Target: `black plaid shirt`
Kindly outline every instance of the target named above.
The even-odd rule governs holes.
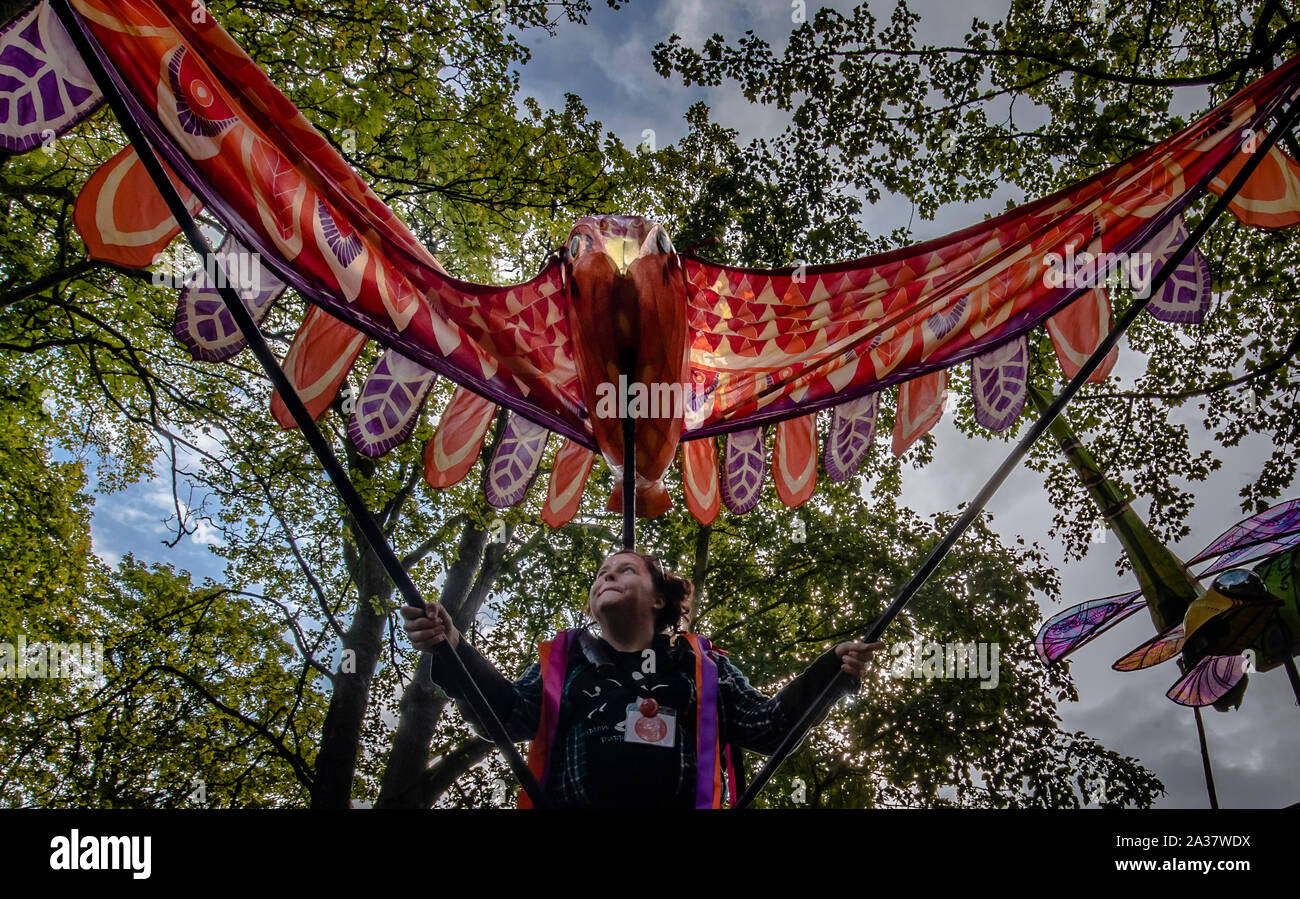
[[[572,639],[560,707],[560,716],[544,782],[548,798],[558,807],[657,806],[694,807],[696,780],[694,655],[686,641],[655,637],[656,675],[648,679],[633,671],[606,642],[583,630]],[[773,753],[803,711],[840,669],[839,658],[829,650],[773,698],[754,689],[745,677],[723,654],[712,654],[718,668],[719,725],[722,742],[768,755]],[[540,719],[542,688],[541,665],[535,662],[512,684],[462,638],[456,650],[514,741],[533,739]],[[676,714],[678,735],[673,750],[622,742],[621,731],[626,704],[644,695],[678,697],[667,706]],[[434,656],[431,676],[455,699],[463,715],[480,734],[487,735],[464,699],[458,678]],[[856,679],[840,696],[856,691]]]

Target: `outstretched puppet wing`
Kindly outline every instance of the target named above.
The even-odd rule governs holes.
[[[1148,253],[1146,279],[1181,240],[1181,211],[1205,190],[1221,189],[1270,115],[1297,90],[1294,60],[1247,88],[1193,125],[1137,156],[1072,188],[944,238],[851,263],[777,271],[731,269],[689,256],[683,259],[690,340],[690,395],[682,440],[702,442],[682,454],[688,508],[706,522],[724,505],[741,512],[756,501],[766,467],[761,426],[777,422],[772,465],[777,493],[790,506],[806,501],[815,487],[817,443],[814,411],[837,407],[825,453],[827,473],[846,477],[870,446],[881,390],[900,385],[893,449],[900,454],[942,416],[950,366],[970,361],[977,417],[991,429],[1009,426],[1025,401],[1028,330],[1045,323],[1067,375],[1098,345],[1109,325],[1110,303],[1097,270],[1054,278],[1067,255]],[[80,28],[106,64],[115,89],[175,175],[227,230],[228,245],[256,254],[278,283],[246,301],[263,316],[284,283],[312,304],[284,366],[314,415],[331,403],[368,338],[389,349],[365,383],[350,430],[364,452],[382,453],[409,434],[436,372],[462,386],[425,453],[431,483],[466,474],[496,404],[512,410],[511,433],[491,464],[497,502],[518,502],[533,478],[550,430],[569,438],[553,468],[543,519],[560,524],[576,511],[595,445],[574,362],[564,263],[554,259],[530,282],[503,288],[449,278],[435,259],[210,16],[195,17],[189,0],[72,0]],[[32,134],[65,129],[100,102],[66,37],[43,3],[0,36],[0,65],[31,56],[34,39],[54,69],[34,71],[48,90],[35,114],[29,100],[2,136],[11,152],[32,148]],[[121,264],[171,240],[175,223],[139,208],[129,151],[78,201],[78,221],[93,253]],[[1276,148],[1232,206],[1240,218],[1266,228],[1293,225],[1300,203],[1296,165]],[[206,283],[183,294],[176,331],[197,355],[214,359],[239,348]],[[1150,308],[1163,320],[1196,321],[1208,304],[1208,267],[1196,254],[1183,263]],[[33,91],[31,79],[13,78],[0,85],[11,110]],[[730,434],[720,477],[712,435]]]
[[[685,438],[736,430],[825,408],[973,360],[975,401],[983,423],[995,429],[1010,423],[1025,400],[1025,358],[1013,348],[1028,331],[1046,321],[1066,375],[1073,374],[1106,334],[1110,315],[1104,268],[1082,262],[1084,253],[1134,261],[1125,273],[1140,291],[1186,236],[1179,212],[1205,188],[1222,189],[1220,170],[1244,154],[1240,135],[1281,84],[1258,82],[1186,129],[1124,163],[1060,192],[944,238],[849,263],[768,271],[726,267],[688,258],[693,379],[699,396]],[[1153,301],[1153,314],[1164,320],[1194,322],[1204,315],[1209,285],[1204,258],[1194,253]],[[917,419],[918,414],[903,414],[895,428]],[[917,435],[904,432],[904,447]],[[934,393],[917,391],[923,403]]]
[[[1289,73],[1255,83],[1186,129],[1118,166],[1046,198],[938,240],[847,263],[766,271],[721,266],[698,258],[687,258],[693,399],[688,403],[685,441],[739,430],[745,447],[762,444],[757,426],[778,422],[773,467],[778,495],[807,497],[811,454],[782,460],[781,447],[815,432],[811,412],[830,407],[837,409],[825,450],[826,471],[836,478],[856,468],[872,442],[880,390],[899,384],[892,448],[899,455],[938,421],[945,407],[948,368],[969,360],[976,419],[992,431],[1013,423],[1026,401],[1029,330],[1045,323],[1066,377],[1073,376],[1110,330],[1111,310],[1102,258],[1127,261],[1123,275],[1140,292],[1187,236],[1180,211],[1205,189],[1220,193],[1252,148],[1253,122],[1275,106],[1277,98],[1294,90],[1294,62]],[[1230,207],[1246,223],[1271,228],[1293,225],[1299,168],[1276,147]],[[1197,323],[1209,309],[1210,273],[1205,257],[1195,251],[1182,262],[1147,308],[1160,321]],[[725,453],[721,496],[734,513],[747,508],[729,497],[754,494],[752,452]],[[687,459],[685,482],[689,501],[701,479]],[[1114,353],[1092,378],[1104,380],[1115,360]]]

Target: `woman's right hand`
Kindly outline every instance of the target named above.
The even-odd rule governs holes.
[[[459,633],[453,623],[449,614],[441,604],[436,602],[429,604],[425,610],[410,606],[405,606],[399,609],[404,620],[404,625],[413,646],[417,649],[428,651],[445,639],[454,651],[459,641]]]

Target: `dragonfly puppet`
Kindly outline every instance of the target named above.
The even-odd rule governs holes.
[[[1108,527],[1119,538],[1139,580],[1140,590],[1085,602],[1054,615],[1041,627],[1035,645],[1044,663],[1055,663],[1145,607],[1157,633],[1114,663],[1116,671],[1140,670],[1178,657],[1181,674],[1166,693],[1173,702],[1196,708],[1214,704],[1221,712],[1240,705],[1251,672],[1285,667],[1300,703],[1300,682],[1293,659],[1300,651],[1300,590],[1295,569],[1300,563],[1300,498],[1283,502],[1234,524],[1186,564],[1157,539],[1131,508],[1118,487],[1101,473],[1099,465],[1060,418],[1050,426],[1069,462],[1081,476]],[[1188,566],[1210,563],[1195,577]],[[1037,393],[1034,404],[1044,406],[1047,400]],[[1214,577],[1208,590],[1199,581]]]

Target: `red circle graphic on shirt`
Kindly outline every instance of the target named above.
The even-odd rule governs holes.
[[[643,740],[649,743],[655,743],[663,740],[667,732],[667,726],[663,719],[657,717],[642,717],[636,722],[635,727],[638,736]]]

